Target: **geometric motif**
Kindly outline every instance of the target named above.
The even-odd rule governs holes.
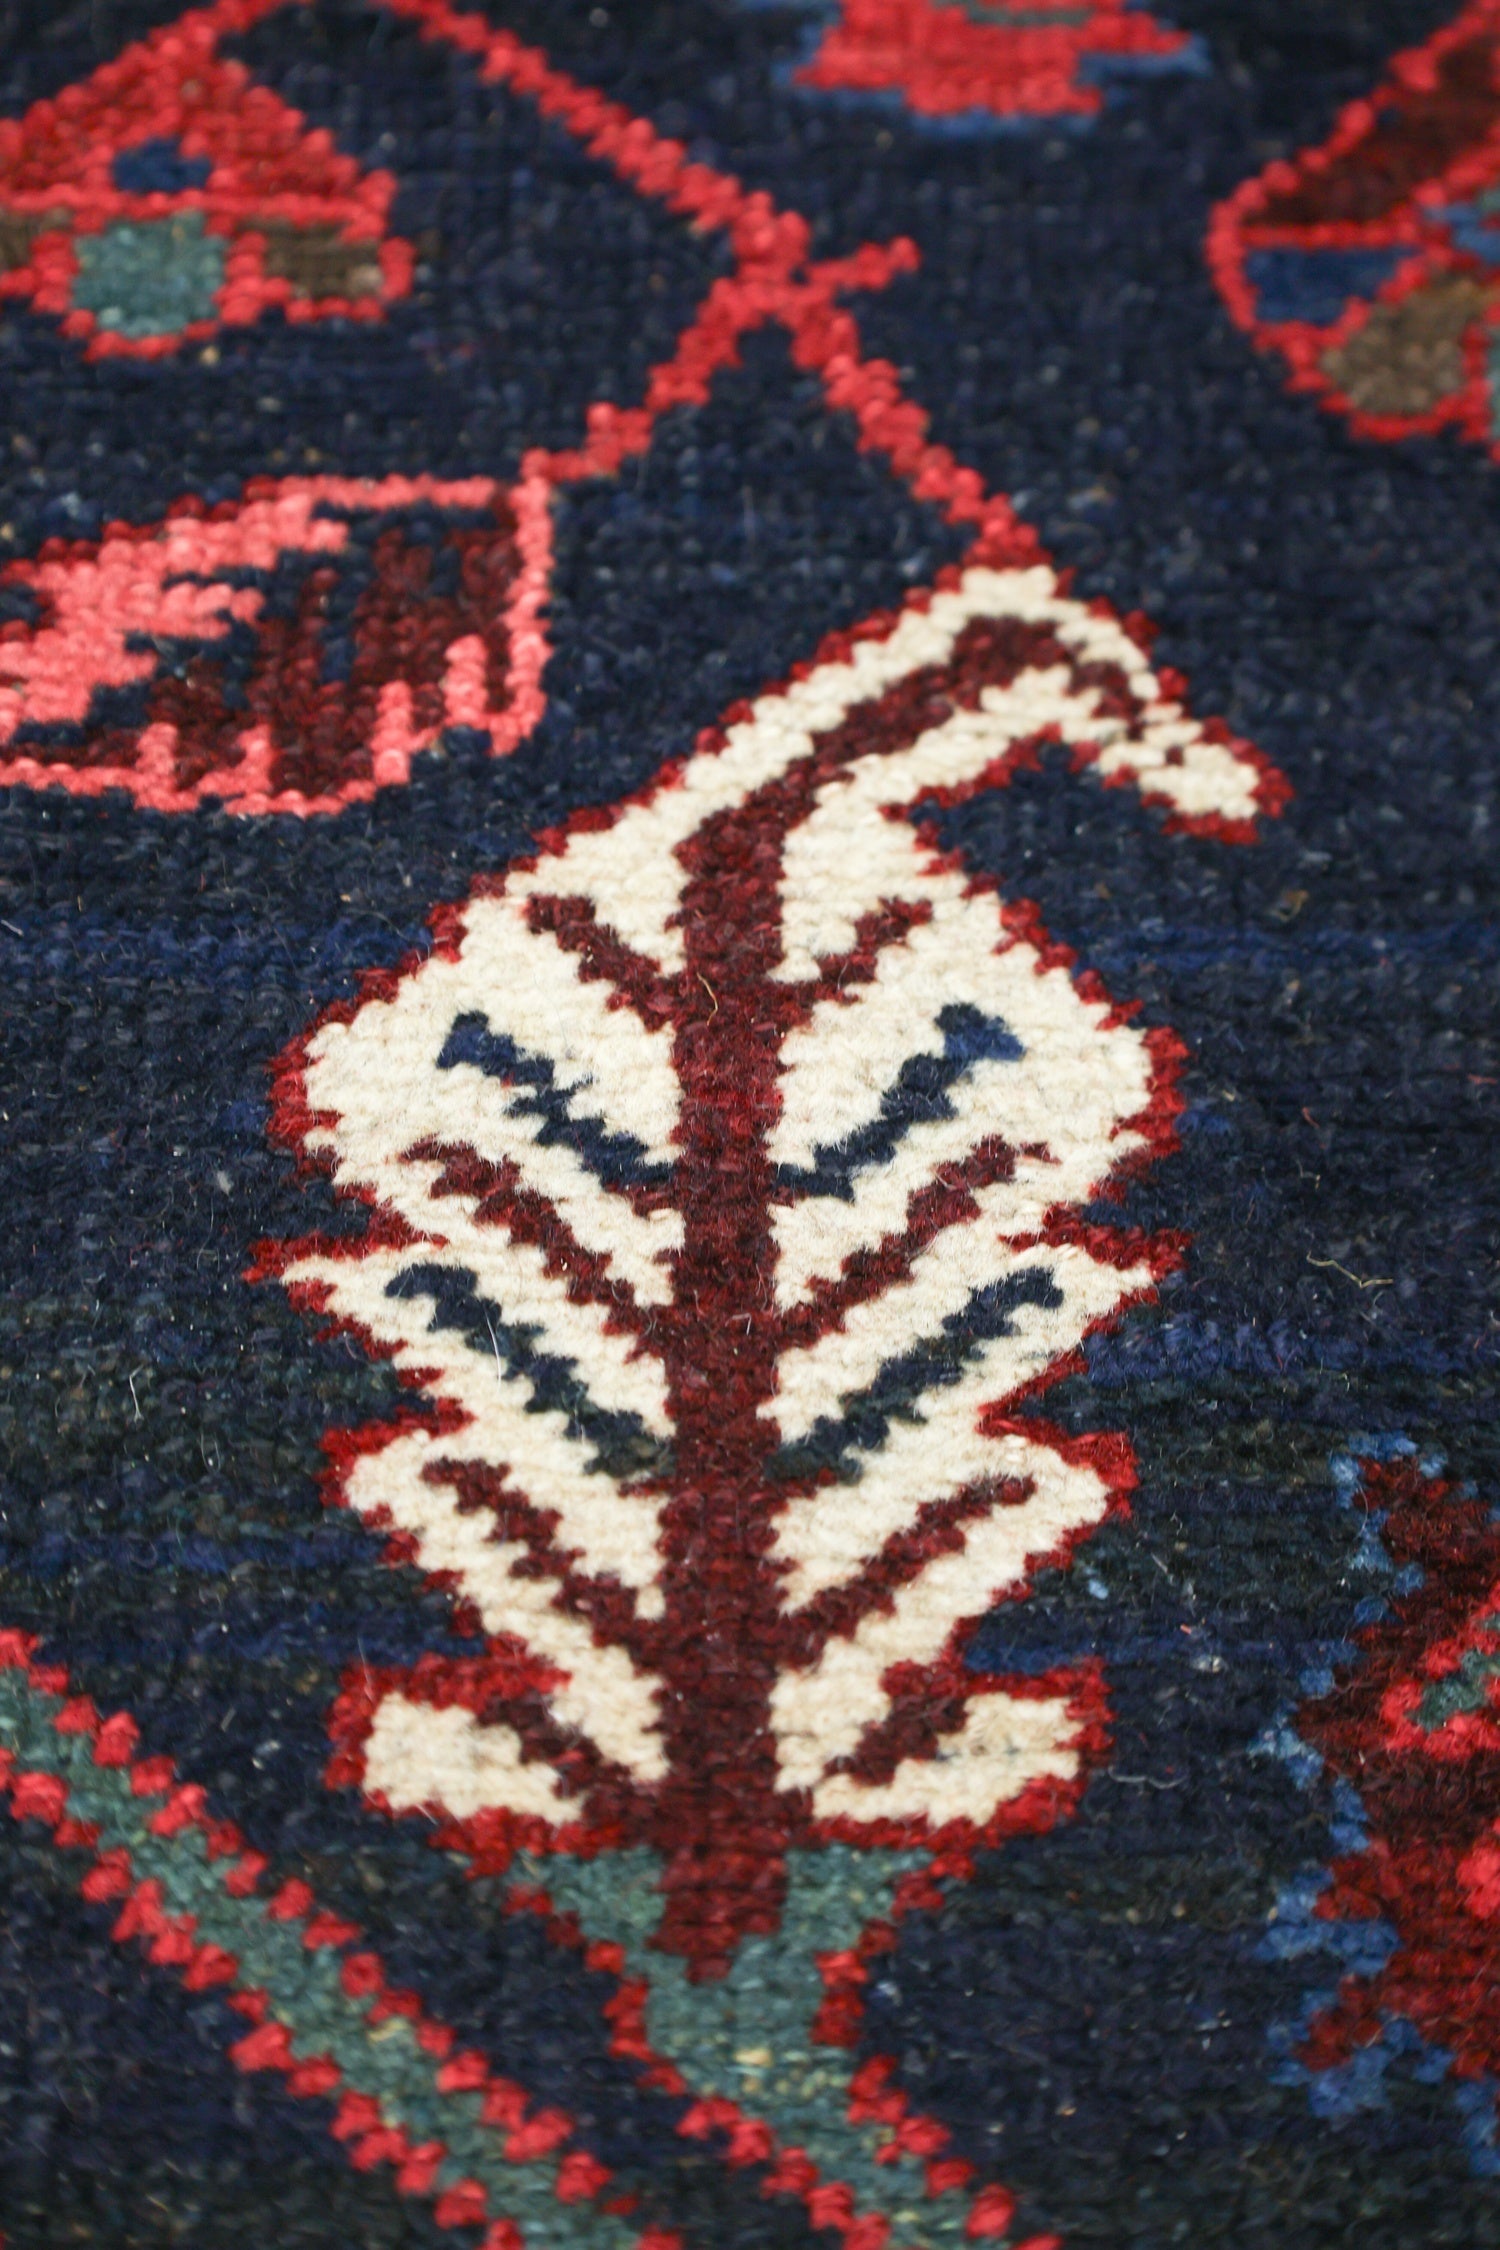
[[[811,59],[794,72],[795,85],[843,95],[902,99],[916,118],[964,127],[1030,118],[1090,119],[1103,107],[1102,81],[1119,73],[1198,68],[1196,45],[1186,33],[1164,27],[1133,0],[952,0],[842,0]]]
[[[1496,2080],[1500,2080],[1500,1528],[1476,1495],[1422,1466],[1405,1446],[1386,1459],[1362,1459],[1350,1479],[1352,1501],[1368,1518],[1366,1540],[1395,1573],[1393,1598],[1352,1636],[1359,1660],[1340,1666],[1328,1687],[1299,1706],[1296,1732],[1322,1758],[1357,1812],[1352,1835],[1315,1900],[1305,1938],[1284,1943],[1283,1950],[1312,1950],[1318,1943],[1349,1961],[1336,1991],[1308,2022],[1297,2058],[1308,2073],[1373,2099],[1389,2056],[1414,2030],[1469,2099],[1477,2160],[1494,2169]]]
[[[370,975],[276,1066],[275,1132],[342,1204],[328,1233],[257,1246],[258,1268],[402,1386],[384,1421],[328,1432],[326,1492],[388,1541],[378,1641],[351,1607],[370,1587],[364,1542],[330,1526],[352,1630],[308,1622],[319,1669],[297,1674],[292,1817],[243,1788],[252,1724],[212,1755],[137,1664],[139,1728],[120,1710],[92,1621],[67,1624],[67,1672],[27,1633],[0,1638],[0,1786],[115,1934],[227,2022],[235,2068],[281,2079],[351,2160],[495,2250],[653,2250],[836,2234],[844,2250],[937,2250],[1010,2234],[1018,2210],[957,2101],[921,2116],[904,2025],[879,2053],[898,1922],[937,1910],[982,1848],[1042,1830],[1074,1809],[1110,1750],[1112,1680],[1063,1580],[1135,1481],[1127,1440],[1043,1419],[1040,1402],[1182,1257],[1181,1238],[1122,1225],[1110,1199],[1175,1145],[1177,1044],[1080,972],[1029,907],[939,848],[932,818],[1047,758],[1140,793],[1180,832],[1248,839],[1283,787],[1243,744],[1191,720],[1137,623],[1075,598],[977,475],[934,443],[894,361],[867,359],[841,298],[920,267],[906,239],[813,264],[806,221],[610,103],[495,27],[495,13],[398,0],[387,10],[469,56],[433,103],[451,145],[454,88],[492,123],[533,101],[553,130],[728,250],[671,362],[590,406],[576,451],[525,455],[518,483],[481,412],[492,476],[335,475],[235,482],[8,566],[0,587],[0,779],[245,815],[330,813],[397,782],[454,727],[511,748],[540,716],[550,490],[647,469],[656,423],[688,407],[741,444],[762,376],[754,330],[779,326],[835,428],[974,541],[966,563],[754,697],[633,798],[583,812],[436,914],[431,951]],[[194,18],[177,28],[178,130],[116,135],[105,223],[35,230],[9,294],[26,294],[55,232],[74,239],[65,313],[91,352],[155,352],[242,312],[215,292],[232,237],[254,276],[258,225],[215,233],[188,91],[219,66]],[[934,66],[943,0],[913,0],[898,86],[926,116],[1086,115],[1105,30],[1190,44],[1112,6],[964,9],[969,58],[1005,49],[978,112]],[[370,830],[403,829],[434,891],[471,846],[472,776],[432,768],[408,803],[298,841],[308,859],[357,867]],[[592,2080],[606,2048],[656,2141],[687,2140],[682,2178],[744,2167],[723,2198],[739,2233],[690,2222],[619,2161]],[[587,529],[597,490],[572,509],[558,721],[582,643],[610,645]],[[509,1971],[521,1954],[585,2026],[571,2052],[531,2038]],[[324,1358],[311,1385],[259,1369],[256,1411],[334,1415]],[[529,1919],[473,1954],[451,1866],[408,1847],[425,1839],[468,1862],[477,1917]],[[561,800],[612,795],[617,767],[570,743]],[[230,839],[245,862],[274,868],[288,832],[250,818]],[[156,387],[115,367],[87,377],[90,396]],[[290,282],[289,317],[350,307]],[[212,19],[234,33],[269,10],[241,0]],[[1030,1624],[1013,1622],[1044,1568],[1055,1581]],[[160,833],[124,814],[70,831]],[[542,801],[518,770],[502,817]],[[48,831],[57,808],[20,799],[16,819]]]
[[[211,508],[188,498],[155,525],[113,525],[98,542],[48,541],[37,557],[0,570],[0,753],[0,783],[50,784],[84,796],[119,787],[159,812],[214,802],[238,814],[331,812],[408,778],[412,759],[450,725],[487,731],[495,757],[510,752],[539,719],[545,644],[537,619],[547,580],[549,527],[546,487],[529,477],[508,491],[484,477],[449,484],[429,477],[373,479],[324,477],[252,480],[240,498]]]
[[[1018,1675],[981,1669],[967,1654],[977,1624],[1124,1506],[1134,1467],[1119,1435],[1067,1436],[1031,1407],[1180,1257],[1175,1238],[1099,1223],[1088,1207],[1174,1146],[1176,1039],[1135,1025],[1035,920],[938,849],[923,815],[1004,783],[1051,742],[1197,826],[1245,834],[1278,792],[1250,752],[1191,719],[1119,621],[1068,597],[1049,567],[972,567],[824,648],[818,660],[726,720],[638,798],[577,816],[529,859],[434,917],[434,949],[332,1009],[276,1066],[273,1131],[360,1213],[354,1230],[259,1245],[256,1275],[393,1367],[411,1402],[378,1426],[329,1433],[329,1489],[447,1594],[474,1654],[351,1669],[331,1718],[330,1784],[430,1830],[616,1979],[615,2049],[694,2102],[680,2130],[729,2133],[732,2162],[763,2161],[855,2250],[879,2250],[912,2194],[944,2199],[920,2220],[923,2243],[1004,2233],[1013,2199],[948,2153],[944,2128],[911,2114],[888,2057],[856,2063],[867,1960],[889,1943],[890,1919],[966,1875],[976,1848],[1056,1821],[1107,1743],[1101,1676],[1092,1661]]]
[[[29,298],[39,311],[59,315],[63,333],[86,342],[86,356],[157,357],[225,326],[247,326],[273,306],[294,322],[336,316],[369,320],[411,287],[412,251],[384,228],[396,183],[387,172],[365,172],[236,62],[218,59],[216,26],[202,15],[156,32],[54,99],[37,102],[19,122],[0,120],[0,298]]]
[[[30,1636],[0,1630],[0,1798],[16,1821],[37,1824],[82,1872],[76,1885],[84,1901],[113,1915],[111,1936],[179,1977],[187,1994],[214,1994],[244,2022],[228,2051],[238,2072],[280,2077],[290,2095],[330,2104],[330,2129],[361,2172],[389,2165],[401,2193],[428,2198],[441,2228],[485,2225],[482,2250],[522,2250],[521,2220],[534,2240],[556,2239],[560,2207],[594,2203],[585,2239],[597,2250],[641,2250],[645,2236],[596,2203],[611,2176],[576,2140],[570,2115],[538,2104],[391,1980],[359,1927],[327,1909],[304,1881],[277,1881],[233,1822],[213,1816],[201,1787],[182,1781],[169,1757],[141,1755],[139,1727],[124,1710],[105,1718],[59,1667],[37,1664]]]
[[[1192,806],[1254,810],[1254,771],[1159,698],[1144,658],[1119,627],[1047,592],[1049,573],[978,570],[761,700],[640,803],[583,819],[528,866],[444,917],[432,957],[318,1028],[280,1067],[278,1132],[373,1209],[362,1236],[279,1247],[266,1258],[307,1308],[354,1327],[433,1401],[421,1424],[362,1442],[343,1465],[341,1495],[454,1585],[503,1652],[372,1704],[340,1765],[399,1807],[439,1802],[485,1857],[552,1836],[586,1848],[642,1831],[672,1840],[694,1872],[669,1928],[689,1952],[716,1953],[766,1916],[789,1839],[973,1836],[1034,1783],[1077,1771],[1069,1712],[966,1674],[958,1658],[973,1613],[1099,1522],[1119,1474],[1012,1417],[1094,1329],[1150,1290],[1174,1251],[1075,1216],[1108,1182],[1166,1145],[1173,1042],[1132,1027],[1011,909],[939,859],[902,811],[989,785],[1045,733],[1098,744],[1098,762]],[[711,1831],[721,1818],[739,1866],[755,1835],[756,1895],[741,1895]],[[705,1634],[724,1645],[710,1678],[691,1648]]]
[[[1496,449],[1491,340],[1500,301],[1500,14],[1494,0],[1473,0],[1456,19],[1422,46],[1396,56],[1378,93],[1346,107],[1326,142],[1247,181],[1213,214],[1207,245],[1208,263],[1231,315],[1262,349],[1279,350],[1290,371],[1290,387],[1345,415],[1358,435],[1388,440],[1451,427]]]

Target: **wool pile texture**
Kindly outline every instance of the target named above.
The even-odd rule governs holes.
[[[1500,2250],[1500,0],[25,0],[0,19],[0,2250]]]

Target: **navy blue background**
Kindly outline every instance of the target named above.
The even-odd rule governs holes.
[[[922,269],[858,308],[868,348],[896,361],[943,442],[1013,497],[1084,591],[1151,614],[1201,713],[1220,713],[1284,767],[1296,799],[1253,849],[1169,837],[1133,798],[1047,770],[944,819],[946,834],[1190,1051],[1182,1151],[1133,1192],[1129,1216],[1191,1232],[1189,1266],[1051,1402],[1074,1426],[1128,1429],[1142,1465],[1135,1515],[986,1626],[975,1656],[1013,1667],[1102,1658],[1118,1746],[1073,1823],[993,1857],[935,1921],[914,1921],[872,1999],[871,2036],[969,2153],[1025,2193],[1024,2221],[1081,2245],[1275,2244],[1282,2250],[1500,2243],[1498,2207],[1447,2087],[1393,2064],[1382,2106],[1326,2121],[1274,2074],[1274,2034],[1334,1972],[1261,1954],[1278,1886],[1330,1856],[1326,1800],[1256,1746],[1367,1593],[1327,1461],[1351,1432],[1405,1430],[1495,1493],[1496,744],[1500,737],[1500,468],[1454,440],[1374,447],[1302,400],[1227,322],[1201,259],[1208,209],[1246,175],[1314,138],[1444,6],[1176,0],[1161,12],[1203,38],[1206,75],[1131,82],[1093,128],[954,136],[787,88],[807,10],[498,0],[489,13],[813,223],[820,253],[907,232]],[[462,737],[377,801],[329,821],[170,818],[17,789],[0,798],[4,1203],[0,1242],[0,1607],[207,1785],[259,1845],[360,1921],[434,2008],[583,2119],[594,2147],[695,2245],[804,2244],[806,2216],[674,2137],[671,2107],[608,2058],[592,1981],[424,1845],[323,1787],[324,1716],[342,1667],[445,1646],[446,1606],[316,1496],[321,1434],[389,1407],[389,1377],[241,1279],[253,1242],[334,1222],[265,1137],[267,1062],[361,971],[421,944],[426,915],[572,807],[635,787],[724,708],[957,555],[955,535],[866,457],[773,337],[758,337],[703,411],[670,418],[644,461],[562,503],[545,723],[504,765]],[[257,73],[401,187],[392,220],[422,251],[416,293],[374,330],[266,322],[158,364],[87,363],[29,310],[0,318],[0,557],[265,473],[510,473],[526,445],[576,442],[591,397],[636,398],[722,259],[456,58],[363,9],[323,0],[240,43]],[[319,2116],[223,2062],[230,2018],[113,1946],[41,1846],[0,1827],[0,2212],[11,2247],[238,2243],[246,2228],[302,2250],[443,2240],[419,2208],[347,2170]],[[0,101],[15,116],[177,9],[0,5]]]

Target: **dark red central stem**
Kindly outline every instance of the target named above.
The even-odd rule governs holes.
[[[779,1111],[779,1049],[801,996],[772,976],[780,956],[779,874],[787,808],[760,798],[708,824],[684,851],[690,875],[682,903],[686,956],[677,1021],[676,1063],[683,1094],[678,1199],[684,1229],[666,1351],[669,1407],[676,1434],[676,1471],[663,1525],[666,1609],[663,1723],[671,1769],[653,1824],[664,1861],[665,1908],[658,1943],[690,1958],[698,1974],[721,1972],[742,1937],[777,1925],[785,1884],[788,1808],[781,1794],[768,1714],[779,1654],[777,1581],[768,1558],[774,1498],[764,1474],[779,1433],[764,1411],[775,1385],[778,1321],[773,1297],[772,1170],[767,1141]]]
[[[776,1310],[772,1132],[780,1113],[780,1055],[786,1036],[820,1000],[853,993],[926,910],[909,902],[871,901],[844,951],[806,985],[782,981],[782,875],[787,834],[811,814],[819,788],[852,759],[895,750],[1035,662],[1070,660],[1046,629],[1005,620],[974,622],[942,668],[918,669],[819,737],[814,752],[738,806],[709,820],[682,846],[684,970],[649,991],[633,988],[624,963],[597,962],[636,1006],[671,1019],[682,1100],[674,1197],[684,1225],[672,1307],[661,1323],[676,1463],[662,1524],[664,1623],[652,1633],[669,1770],[647,1821],[663,1859],[666,1902],[657,1943],[688,1958],[695,1975],[721,1974],[744,1936],[777,1928],[786,1884],[786,1852],[810,1819],[806,1798],[780,1789],[770,1701],[780,1666],[808,1660],[806,1622],[785,1617],[772,1549],[775,1515],[792,1491],[766,1474],[781,1434],[770,1413],[780,1350],[837,1322],[846,1306],[890,1283],[933,1234],[973,1214],[972,1190],[1010,1167],[1011,1153],[992,1141],[910,1206],[905,1242],[848,1262],[839,1284],[789,1318]],[[1118,698],[1126,687],[1100,678],[1095,687]]]

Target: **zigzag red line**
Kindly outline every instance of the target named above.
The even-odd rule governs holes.
[[[175,1969],[190,1992],[224,1989],[228,2001],[252,2026],[228,2051],[240,2071],[275,2069],[295,2096],[328,2098],[337,2094],[344,2075],[331,2057],[297,2058],[287,2026],[270,2016],[270,1993],[245,1981],[235,1955],[197,1939],[192,1916],[164,1913],[159,1883],[139,1880],[128,1849],[98,1849],[99,1830],[68,1813],[69,1785],[63,1773],[19,1764],[11,1753],[0,1749],[0,1792],[8,1792],[13,1818],[39,1818],[59,1849],[91,1852],[93,1863],[77,1887],[89,1904],[122,1901],[112,1934],[119,1943],[139,1938],[153,1963]],[[389,1984],[382,1961],[356,1926],[322,1909],[308,1884],[290,1878],[263,1899],[263,1912],[273,1920],[300,1923],[307,1950],[335,1949],[344,1955],[340,1981],[351,1998],[367,1999],[372,2023],[403,2017],[432,2061],[438,2091],[483,2093],[482,2123],[503,2136],[506,2161],[523,2165],[553,2154],[577,2132],[573,2119],[560,2109],[533,2107],[522,2086],[495,2073],[478,2050],[459,2050],[454,2032],[424,2008],[416,1992]],[[247,1902],[258,1893],[270,1862],[249,1846],[235,1823],[210,1816],[203,1787],[181,1781],[170,1757],[137,1757],[140,1729],[124,1710],[103,1721],[91,1698],[73,1692],[66,1669],[35,1664],[35,1636],[0,1630],[0,1670],[20,1670],[39,1696],[63,1699],[51,1722],[57,1734],[88,1736],[96,1766],[123,1771],[135,1797],[163,1800],[142,1824],[163,1839],[196,1827],[228,1895]],[[339,2097],[330,2129],[359,2170],[389,2162],[399,2191],[432,2202],[434,2219],[445,2228],[489,2223],[482,2250],[523,2250],[523,2237],[512,2221],[491,2215],[485,2189],[473,2180],[433,2195],[434,2176],[448,2153],[442,2143],[411,2144],[403,2129],[388,2125],[377,2101],[347,2086]],[[563,2203],[598,2198],[612,2175],[581,2146],[561,2161],[555,2189]],[[654,2229],[638,2237],[636,2250],[681,2250],[673,2239]]]

